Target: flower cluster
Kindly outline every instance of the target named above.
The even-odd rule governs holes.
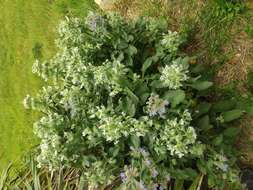
[[[219,147],[212,145],[216,122],[210,120],[221,114],[220,112],[209,113],[210,107],[205,101],[204,93],[198,94],[199,89],[206,89],[210,87],[210,83],[191,71],[188,57],[180,57],[178,52],[181,43],[180,35],[143,18],[134,22],[126,21],[118,15],[113,14],[101,15],[92,13],[85,19],[68,18],[59,25],[59,37],[56,42],[59,49],[56,55],[51,59],[42,63],[37,60],[31,70],[46,81],[50,81],[51,86],[43,87],[35,97],[27,96],[24,101],[24,107],[42,111],[43,117],[33,125],[35,133],[41,140],[40,151],[37,161],[41,167],[46,166],[53,169],[59,166],[80,167],[84,168],[84,175],[91,189],[97,189],[112,184],[117,184],[122,189],[166,189],[170,179],[184,179],[188,181],[195,180],[202,168],[195,162],[199,160],[206,162],[205,158],[210,154],[211,150],[223,151],[223,149],[231,150],[230,142]],[[210,160],[213,168],[204,170],[215,181],[219,179],[231,179],[233,166],[227,165],[227,161],[213,156]],[[207,135],[208,129],[212,129],[211,135]],[[121,177],[121,184],[116,183]],[[220,176],[221,172],[227,173]],[[214,183],[215,187],[220,184]],[[218,130],[222,131],[219,125]]]
[[[175,155],[179,157],[180,158],[188,154],[193,154],[198,155],[196,156],[202,155],[203,151],[202,146],[198,143],[196,143],[196,139],[197,137],[196,132],[193,127],[187,126],[186,126],[180,122],[182,121],[181,119],[178,123],[177,119],[172,119],[174,120],[167,120],[167,124],[164,126],[164,130],[162,130],[160,134],[160,138],[157,139],[157,146],[159,147],[164,144],[169,151],[172,156]]]
[[[168,154],[167,150],[171,156],[177,156],[181,158],[188,155],[198,156],[202,155],[204,150],[204,146],[199,142],[197,142],[197,134],[194,128],[190,126],[190,123],[192,119],[190,113],[186,110],[182,113],[180,113],[180,116],[171,119],[167,119],[164,125],[162,126],[158,125],[157,128],[160,131],[155,138],[155,151],[159,154]]]
[[[95,114],[96,116],[99,120],[98,127],[101,131],[106,140],[110,142],[114,142],[115,144],[119,143],[121,138],[125,138],[131,135],[135,135],[139,137],[144,136],[146,135],[152,126],[152,120],[149,120],[148,117],[143,116],[142,118],[137,119],[126,116],[123,112],[123,114],[118,116],[116,113],[111,110],[106,110],[106,109],[102,107],[103,108],[99,108]]]
[[[185,65],[178,64],[177,61],[175,61],[170,65],[166,65],[162,70],[162,74],[160,78],[161,81],[167,86],[171,89],[178,89],[183,86],[183,82],[190,78],[187,76],[188,70],[183,66]]]

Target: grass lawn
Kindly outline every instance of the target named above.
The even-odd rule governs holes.
[[[35,76],[31,73],[31,67],[35,59],[33,51],[34,46],[40,47],[42,54],[42,60],[51,57],[55,51],[54,41],[56,36],[55,32],[57,24],[64,14],[68,13],[81,16],[86,14],[94,5],[91,0],[4,0],[0,0],[0,164],[0,171],[11,161],[17,161],[20,157],[23,154],[36,144],[36,140],[33,135],[32,128],[32,124],[37,118],[36,114],[26,111],[23,107],[22,102],[26,94],[34,94],[42,86],[42,82]]]

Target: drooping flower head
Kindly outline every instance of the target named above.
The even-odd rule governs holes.
[[[160,99],[158,95],[152,93],[148,100],[147,105],[147,110],[149,114],[150,117],[158,115],[162,118],[164,118],[164,114],[166,113],[166,106],[170,104],[169,103],[167,100]]]
[[[91,31],[95,31],[99,28],[103,28],[103,27],[105,23],[105,21],[102,16],[93,12],[89,12],[88,16],[86,18],[86,23],[89,28]]]

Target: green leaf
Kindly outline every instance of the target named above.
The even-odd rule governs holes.
[[[135,87],[134,93],[138,96],[140,96],[145,93],[149,93],[149,88],[148,88],[146,83],[142,82],[139,82]]]
[[[125,91],[126,91],[129,98],[131,98],[132,102],[134,102],[136,105],[139,101],[139,98],[128,88],[126,88]]]
[[[182,180],[176,179],[175,181],[174,190],[183,190],[184,180]]]
[[[128,47],[128,43],[127,43],[124,41],[119,41],[117,45],[119,46],[115,48],[117,48],[121,50],[122,50]]]
[[[228,111],[221,114],[224,120],[224,122],[230,122],[241,117],[243,115],[243,111],[238,109],[233,109],[235,110]]]
[[[153,61],[152,62],[152,58],[148,57],[150,58],[147,58],[143,64],[141,69],[142,73],[142,75],[143,77],[147,69],[151,66]]]
[[[153,80],[150,85],[150,86],[154,88],[159,88],[157,89],[161,88],[165,88],[166,86],[167,85],[163,85],[165,84],[159,80]]]
[[[122,104],[124,111],[125,112],[130,116],[133,117],[135,115],[136,109],[136,105],[132,100],[131,98],[127,97],[123,99]]]
[[[186,57],[182,58],[178,58],[178,62],[179,61],[181,65],[183,65],[184,68],[187,69],[189,68],[189,62],[190,58],[189,57]]]
[[[196,64],[196,66],[194,66],[191,70],[191,72],[196,74],[201,73],[203,73],[206,69],[206,65],[204,64]]]
[[[146,103],[148,98],[149,98],[150,94],[151,93],[145,93],[140,96],[140,100],[142,105]]]
[[[140,138],[138,136],[134,135],[133,134],[130,138],[130,142],[134,148],[139,148],[140,146]]]
[[[121,52],[118,57],[117,60],[121,62],[123,59],[124,61],[124,54],[125,53]]]
[[[174,91],[169,91],[164,94],[163,98],[169,101],[172,107],[173,108],[174,108],[179,104],[184,101],[185,97],[185,92],[182,90],[172,90]]]
[[[153,56],[152,57],[153,62],[157,62],[159,59],[159,57],[155,55]]]
[[[197,106],[196,113],[197,111],[196,116],[197,117],[201,116],[209,112],[210,108],[211,108],[211,104],[206,102],[202,102],[204,103],[201,103]]]
[[[213,174],[209,174],[208,177],[208,186],[213,186],[217,185],[217,180],[215,175]]]
[[[206,131],[212,128],[213,127],[210,123],[210,120],[208,115],[206,115],[202,117],[198,120],[197,125],[200,129]]]
[[[252,68],[250,72],[249,70],[248,77],[248,83],[252,88],[253,82],[253,73]],[[253,30],[252,31],[252,36],[253,34]],[[253,25],[252,28],[253,29]]]
[[[206,174],[207,173],[206,164],[204,160],[200,159],[197,161],[197,167],[201,173]]]
[[[217,146],[221,144],[223,141],[223,135],[221,135],[217,136],[217,137],[213,139],[212,144]]]
[[[128,35],[127,38],[128,43],[129,42],[134,40],[134,39],[133,35]]]
[[[222,112],[230,110],[235,108],[236,104],[236,101],[234,100],[224,100],[219,102],[218,102],[212,105],[212,111],[217,112]]]
[[[196,171],[191,168],[186,168],[184,169],[180,169],[182,170],[178,169],[173,170],[169,173],[171,173],[171,175],[177,179],[186,180],[194,180],[197,176],[198,175]]]
[[[250,106],[245,107],[245,111],[252,116],[253,116],[253,105],[248,105]]]
[[[239,109],[244,110],[245,112],[252,116],[253,116],[253,98],[251,97],[244,97],[240,99],[238,102],[238,99],[236,103],[237,109]]]
[[[133,101],[129,101],[128,104],[128,112],[129,116],[134,117],[134,116],[136,112],[136,105],[133,103],[131,102]]]
[[[200,91],[205,90],[209,88],[213,85],[213,83],[208,81],[198,81],[196,82],[191,85],[190,86],[195,89]]]
[[[200,190],[200,189],[204,176],[203,174],[200,174],[193,182],[188,190]]]
[[[230,127],[228,128],[223,132],[224,136],[232,138],[238,135],[239,134],[241,129],[238,127]]]
[[[128,48],[128,52],[130,56],[135,55],[133,54],[137,54],[137,48],[132,45],[131,44]]]
[[[120,86],[127,88],[129,87],[130,89],[132,85],[129,80],[125,77],[121,77],[119,78],[114,79],[116,83],[117,82]]]

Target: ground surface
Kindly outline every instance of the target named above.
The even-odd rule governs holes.
[[[80,1],[69,0],[0,0],[0,164],[0,170],[6,166],[8,162],[18,160],[22,154],[29,150],[29,148],[35,145],[37,141],[33,135],[32,128],[32,124],[38,116],[24,109],[22,102],[26,94],[35,94],[38,89],[43,85],[41,81],[31,73],[31,68],[36,56],[42,52],[42,60],[51,57],[55,51],[54,41],[55,39],[55,32],[57,24],[64,14],[85,15],[91,7],[92,4],[90,0],[78,0]],[[33,52],[34,47],[37,47],[37,54]]]

